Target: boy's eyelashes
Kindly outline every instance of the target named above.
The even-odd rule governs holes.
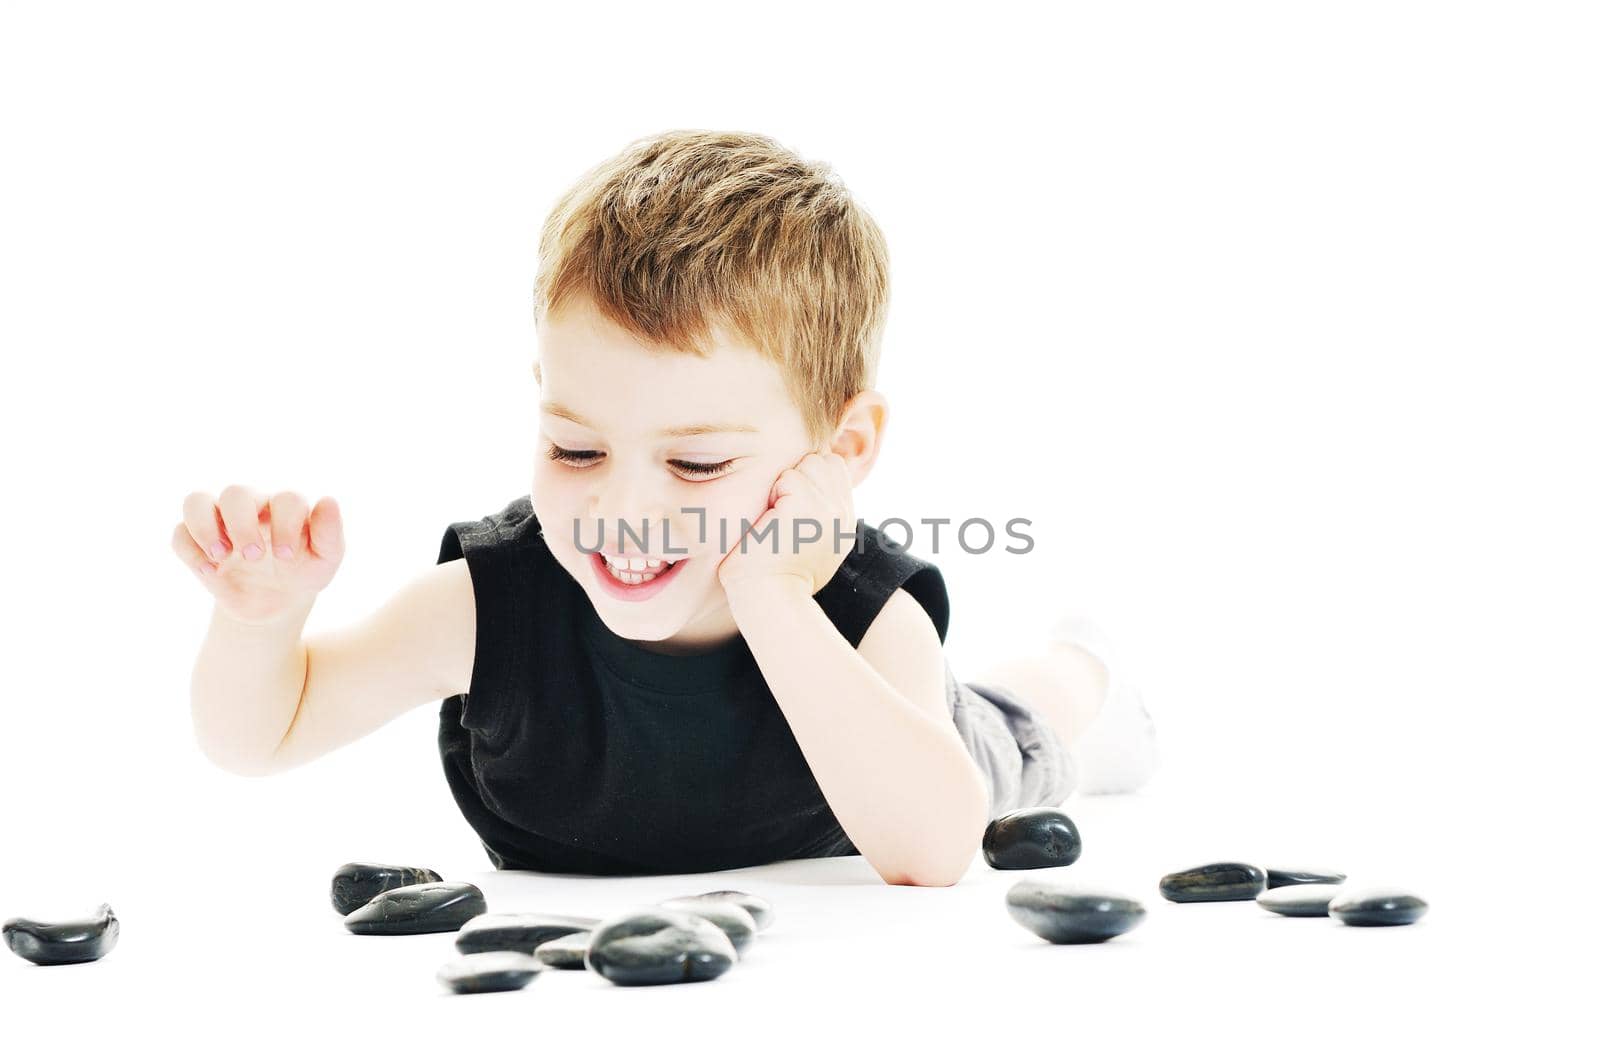
[[[552,460],[576,468],[588,468],[604,454],[602,452],[590,450],[569,450],[551,442],[546,455]],[[722,472],[732,465],[735,459],[728,459],[715,463],[700,463],[677,460],[669,461],[675,468],[693,478],[710,478]]]

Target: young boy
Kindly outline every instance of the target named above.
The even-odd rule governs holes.
[[[344,554],[338,505],[238,486],[188,496],[172,545],[217,599],[211,627],[193,672],[193,715],[200,747],[220,766],[249,775],[284,770],[356,739],[417,704],[441,698],[439,747],[450,790],[496,867],[593,874],[679,873],[859,852],[888,884],[951,885],[966,871],[988,820],[1012,808],[1060,804],[1079,780],[1070,747],[1091,750],[1100,790],[1135,789],[1153,767],[1153,734],[1135,693],[1117,681],[1094,629],[1064,623],[1043,653],[1005,664],[984,685],[957,682],[942,654],[950,607],[938,567],[898,549],[853,512],[852,489],[869,474],[884,441],[887,401],[873,388],[888,297],[888,256],[880,230],[829,171],[756,134],[679,130],[640,140],[584,175],[553,209],[542,232],[536,299],[542,439],[531,491],[488,516],[449,525],[436,563],[359,626],[302,640],[304,620]]]

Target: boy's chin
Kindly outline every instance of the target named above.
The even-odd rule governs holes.
[[[674,618],[647,618],[628,615],[629,605],[614,602],[607,605],[596,604],[596,610],[602,621],[617,636],[633,641],[646,642],[662,642],[678,635],[683,625]]]

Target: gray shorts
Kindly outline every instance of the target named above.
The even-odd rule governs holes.
[[[1074,789],[1077,775],[1074,759],[1047,720],[1006,688],[985,684],[965,684],[956,679],[947,660],[945,664],[947,698],[956,729],[985,776],[990,794],[989,819],[1018,808],[1060,805]]]

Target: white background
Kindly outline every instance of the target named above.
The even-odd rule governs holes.
[[[107,900],[123,921],[122,944],[102,963],[46,970],[0,955],[5,1037],[248,1054],[320,1048],[541,1051],[669,1043],[848,1047],[909,1056],[961,1045],[1041,1057],[1093,1050],[1384,1052],[1555,1033],[1564,1019],[1557,963],[1584,955],[1587,883],[1597,691],[1595,424],[1600,237],[1596,22],[1587,4],[867,5],[609,4],[588,15],[471,4],[5,4],[0,16],[0,327],[7,714],[0,777],[0,917],[75,918]],[[237,482],[340,500],[349,555],[310,619],[310,631],[356,621],[435,557],[446,524],[491,513],[528,488],[535,431],[530,300],[538,225],[573,178],[635,137],[674,127],[755,129],[834,166],[887,233],[895,288],[880,383],[892,406],[885,454],[856,499],[860,515],[1030,517],[1038,547],[1031,555],[938,553],[955,603],[947,650],[968,679],[1066,611],[1089,613],[1112,635],[1163,736],[1163,771],[1137,797],[1068,801],[1088,840],[1081,866],[1056,872],[1138,894],[1153,910],[1146,927],[1096,952],[1036,944],[1001,911],[1008,877],[982,864],[949,891],[882,887],[858,857],[662,882],[496,876],[446,790],[434,748],[435,702],[308,767],[268,780],[230,777],[203,760],[189,730],[188,680],[210,601],[167,546],[184,494]],[[420,863],[483,884],[494,908],[594,912],[731,881],[774,898],[780,919],[746,964],[707,986],[613,992],[597,975],[551,972],[520,995],[451,999],[431,980],[449,937],[377,941],[345,935],[325,899],[332,869],[350,859]],[[1272,918],[1247,905],[1167,906],[1154,891],[1161,872],[1224,858],[1322,863],[1423,893],[1434,908],[1416,928],[1380,932]]]

